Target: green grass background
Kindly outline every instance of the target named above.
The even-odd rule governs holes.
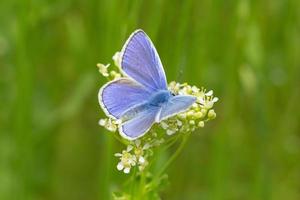
[[[193,199],[294,200],[300,200],[300,87],[300,0],[230,0],[226,1],[178,0],[86,0],[1,0],[0,9],[0,200],[33,199],[41,200],[60,199],[109,199],[110,192],[118,188],[127,177],[116,170],[117,159],[112,155],[123,148],[111,135],[98,125],[98,118],[105,117],[98,104],[97,96],[98,90],[105,81],[97,72],[96,62],[109,63],[113,54],[120,49],[131,32],[138,28],[144,29],[152,39],[159,53],[169,80],[184,81],[213,90],[220,100],[216,105],[217,119],[209,122],[205,128],[195,132],[184,151],[168,170],[170,184],[162,194],[163,199]]]

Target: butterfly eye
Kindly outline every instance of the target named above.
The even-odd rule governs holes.
[[[177,96],[173,93],[171,93],[172,96]]]

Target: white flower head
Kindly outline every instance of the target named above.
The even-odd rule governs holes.
[[[172,83],[171,81],[168,87],[171,92],[175,94],[179,94],[178,93],[180,89],[180,84],[175,82],[176,81],[172,81]]]
[[[115,132],[117,130],[118,126],[118,124],[119,122],[114,120],[110,118],[105,118],[107,119],[100,119],[98,123],[101,126],[105,127],[108,131],[113,132]]]
[[[195,86],[191,86],[186,83],[180,84],[174,81],[169,84],[169,90],[175,94],[186,95],[191,95],[197,97],[196,101],[189,109],[174,116],[165,120],[160,123],[160,127],[165,130],[167,135],[172,135],[178,132],[183,132],[181,133],[189,132],[193,132],[196,128],[203,127],[206,121],[214,119],[216,117],[216,113],[213,109],[214,103],[218,101],[218,98],[213,96],[213,90],[209,90],[208,92],[203,88],[199,88]]]
[[[207,109],[207,110],[212,108],[214,104],[214,103],[218,101],[218,98],[217,97],[213,97],[213,92],[211,89],[209,92],[205,93],[203,92],[204,95],[199,95],[197,96],[197,100],[201,105],[201,107]]]
[[[130,145],[128,145],[126,150],[123,150],[122,153],[116,153],[115,156],[120,158],[120,160],[118,164],[117,163],[117,168],[119,171],[123,171],[126,174],[130,173],[131,167],[136,165],[137,161],[136,156],[129,152],[134,148]]]

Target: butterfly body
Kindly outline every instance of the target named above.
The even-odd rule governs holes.
[[[171,92],[167,90],[160,90],[162,91],[158,91],[151,96],[149,100],[149,105],[152,106],[161,107],[163,104],[168,102],[168,101],[172,96]]]
[[[116,119],[121,119],[122,122],[119,127],[120,134],[126,139],[133,140],[142,136],[150,129],[152,125],[186,110],[196,101],[196,97],[185,95],[174,95],[168,90],[166,76],[157,52],[149,37],[141,29],[133,32],[123,47],[122,52],[120,71],[124,74],[125,78],[114,80],[104,85],[100,90],[98,94],[99,102],[105,113],[110,117]]]

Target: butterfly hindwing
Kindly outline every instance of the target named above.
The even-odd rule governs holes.
[[[127,121],[119,127],[119,131],[122,136],[130,140],[133,140],[142,136],[149,130],[155,121],[155,119],[158,113],[160,108],[158,107],[148,106],[146,110],[145,108],[142,112],[139,113],[133,118],[128,121]]]
[[[129,109],[145,102],[148,100],[151,94],[145,87],[127,78],[121,78],[110,82],[102,87],[99,92],[98,96],[99,102],[101,106],[107,115],[117,119],[121,118],[125,111],[129,110]]]
[[[160,114],[158,118],[158,121],[160,121],[172,116],[186,110],[187,109],[196,101],[196,97],[192,96],[184,95],[179,95],[175,96],[172,96],[161,108]]]
[[[158,54],[155,48],[150,39],[143,30],[137,30],[131,35],[125,44],[122,50],[121,67],[124,73],[132,78],[149,89],[153,91],[167,89],[167,83],[165,73],[161,62]]]

